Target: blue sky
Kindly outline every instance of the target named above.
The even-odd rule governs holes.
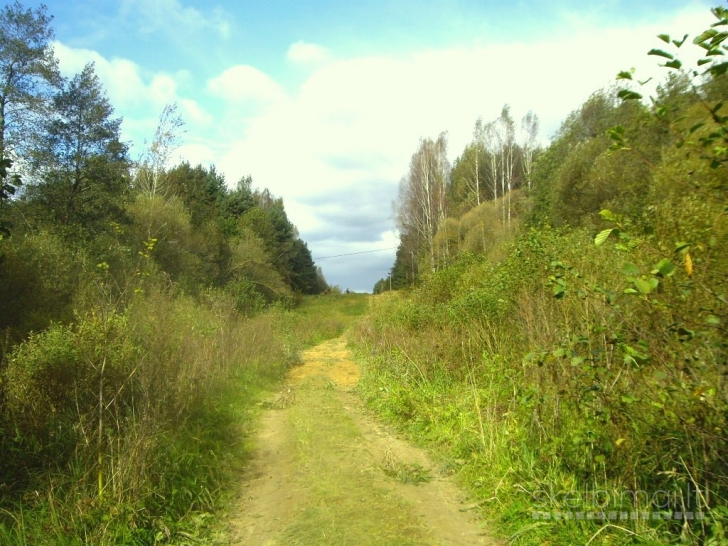
[[[124,118],[123,136],[132,143],[132,158],[142,153],[144,138],[151,138],[164,105],[176,102],[188,130],[174,160],[215,165],[231,185],[249,173],[258,187],[266,187],[283,198],[287,211],[316,257],[394,247],[398,243],[390,206],[420,138],[448,131],[450,160],[455,159],[470,138],[476,118],[494,119],[507,102],[517,118],[532,109],[540,118],[544,143],[566,116],[596,90],[611,83],[619,70],[635,67],[644,75],[655,73],[657,62],[644,53],[657,44],[656,33],[694,34],[712,22],[709,7],[716,2],[667,0],[441,1],[394,0],[363,2],[320,0],[301,2],[268,1],[132,0],[46,0],[56,31],[56,53],[65,76],[79,71],[92,60],[118,115]],[[367,292],[391,267],[394,250],[319,261],[330,284]],[[23,2],[27,8],[40,2]]]

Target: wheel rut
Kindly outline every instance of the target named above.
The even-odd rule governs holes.
[[[355,391],[360,372],[342,337],[327,341],[303,353],[303,364],[291,370],[283,390],[264,402],[254,456],[246,475],[230,524],[231,543],[255,546],[300,545],[367,545],[375,543],[390,545],[443,545],[462,546],[503,544],[489,536],[465,504],[465,497],[449,477],[438,472],[426,453],[400,438],[366,411]]]

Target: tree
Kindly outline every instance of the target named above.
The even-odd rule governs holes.
[[[486,165],[488,158],[484,147],[481,142],[474,141],[467,145],[459,158],[455,160],[451,174],[451,183],[448,197],[449,211],[450,215],[458,215],[480,205],[484,193]]]
[[[319,278],[320,269],[316,267],[307,244],[299,238],[294,241],[293,248],[293,254],[290,261],[291,277],[291,285],[294,290],[301,293],[310,295],[317,294],[326,289],[325,281],[322,287],[321,282],[323,275]]]
[[[238,182],[235,189],[227,191],[220,202],[221,212],[221,229],[225,235],[231,237],[239,233],[239,228],[238,221],[242,215],[255,206],[255,202],[252,187],[252,176],[247,176],[241,178]]]
[[[165,193],[167,197],[177,197],[183,202],[191,215],[193,225],[199,227],[205,223],[219,220],[219,205],[227,194],[227,188],[223,174],[218,174],[214,166],[208,169],[200,165],[192,167],[188,162],[184,162],[167,172],[165,176]]]
[[[21,156],[36,123],[46,111],[46,106],[52,90],[60,83],[60,76],[53,50],[49,43],[55,37],[50,25],[52,17],[48,15],[46,6],[42,5],[34,10],[25,8],[16,0],[13,4],[5,5],[0,12],[0,158],[9,158],[16,159]]]
[[[501,139],[496,127],[496,122],[483,123],[482,118],[479,118],[476,122],[474,133],[474,140],[482,146],[486,153],[485,178],[490,190],[492,199],[498,199],[498,175],[499,171],[498,166],[498,161],[501,145]]]
[[[447,158],[447,141],[445,133],[441,133],[437,140],[422,139],[418,151],[412,156],[409,172],[400,182],[399,196],[395,206],[395,213],[400,233],[414,234],[415,249],[427,254],[430,268],[434,271],[436,263],[434,239],[439,225],[446,215],[445,197],[450,173],[450,168]]]
[[[181,144],[182,140],[181,135],[185,123],[177,111],[177,103],[165,105],[159,120],[153,141],[141,158],[135,182],[135,188],[152,198],[158,194],[166,195],[167,191],[166,178],[166,169],[173,153]]]
[[[0,159],[0,241],[6,236],[10,235],[10,223],[5,219],[4,214],[7,204],[15,193],[20,184],[20,179],[17,174],[11,175],[8,170],[12,167],[12,161],[8,159]],[[0,259],[3,257],[0,251]]]
[[[92,224],[114,213],[121,214],[122,204],[120,196],[128,187],[128,167],[127,146],[120,141],[121,118],[113,118],[113,109],[95,72],[93,63],[88,63],[80,73],[65,83],[60,91],[53,98],[54,115],[46,121],[38,145],[31,156],[34,169],[41,179],[30,192],[49,208],[61,224],[68,225],[75,223],[90,229]]]
[[[526,180],[527,188],[531,191],[534,156],[534,154],[538,146],[537,140],[539,128],[539,117],[530,110],[523,118],[521,122],[521,146],[523,174]]]
[[[500,167],[501,193],[504,197],[507,191],[507,205],[505,199],[503,205],[503,222],[510,223],[511,217],[511,198],[510,193],[513,188],[516,144],[515,139],[515,125],[510,112],[510,106],[506,104],[503,108],[500,117],[496,120],[496,124],[500,145]]]

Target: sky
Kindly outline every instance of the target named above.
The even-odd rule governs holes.
[[[266,188],[283,200],[287,212],[330,284],[358,291],[371,291],[375,282],[389,274],[398,240],[391,204],[420,140],[448,132],[448,158],[453,161],[471,139],[476,119],[494,120],[507,102],[517,121],[530,110],[541,119],[541,142],[546,145],[567,115],[599,89],[613,84],[618,71],[635,68],[637,76],[664,75],[656,57],[645,55],[650,48],[664,46],[655,35],[694,36],[714,21],[708,8],[721,3],[696,0],[380,0],[364,2],[349,0],[264,1],[228,0],[45,0],[55,31],[54,49],[64,76],[71,77],[92,61],[118,117],[123,117],[122,138],[131,144],[131,158],[139,158],[153,135],[164,106],[176,103],[185,124],[182,145],[174,152],[173,161],[215,166],[232,188],[242,176],[252,175],[254,187]],[[24,2],[24,7],[37,7],[41,2]]]

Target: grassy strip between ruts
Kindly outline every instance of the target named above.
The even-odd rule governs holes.
[[[298,545],[318,544],[351,545],[385,544],[395,546],[432,544],[431,539],[418,521],[410,506],[395,495],[382,479],[382,469],[372,463],[371,456],[366,453],[360,430],[348,415],[332,384],[314,375],[297,388],[296,402],[289,410],[287,425],[291,431],[289,449],[295,452],[294,467],[295,483],[290,484],[290,489],[297,492],[297,511],[279,535],[283,543]]]

